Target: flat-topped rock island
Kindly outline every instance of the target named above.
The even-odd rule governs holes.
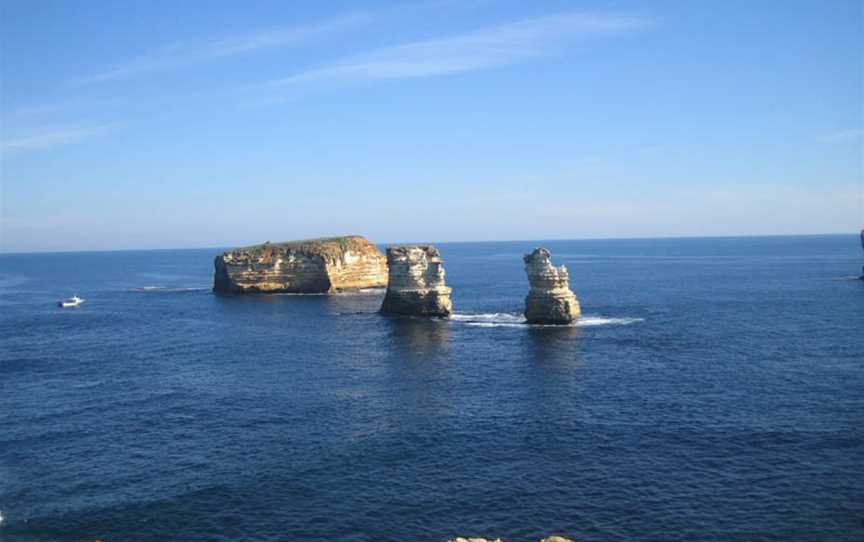
[[[388,280],[387,260],[378,248],[363,236],[347,236],[262,244],[227,251],[215,258],[214,292],[226,294],[255,293],[330,293],[357,289],[386,287]]]

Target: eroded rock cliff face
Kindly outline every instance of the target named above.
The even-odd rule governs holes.
[[[564,265],[556,267],[551,264],[550,258],[551,254],[547,249],[540,247],[523,257],[530,285],[530,290],[526,300],[525,316],[528,323],[539,324],[568,324],[579,318],[581,311],[579,303],[576,297],[569,287],[569,279],[567,270]]]
[[[339,237],[277,243],[269,243],[227,251],[215,259],[214,291],[222,293],[323,293],[364,288],[384,287],[387,283],[387,267],[386,258],[376,246],[362,236]]]
[[[381,309],[381,313],[402,315],[448,317],[452,312],[451,289],[446,286],[443,262],[437,249],[430,245],[414,245],[387,247],[387,262],[389,270],[388,288]]]

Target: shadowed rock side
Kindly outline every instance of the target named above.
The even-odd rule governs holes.
[[[540,247],[535,249],[532,253],[526,254],[523,258],[530,285],[529,294],[526,298],[525,316],[528,323],[537,324],[554,324],[561,325],[568,324],[579,318],[581,311],[579,303],[576,297],[569,287],[569,279],[567,270],[565,266],[554,267],[550,260],[550,253],[547,249]]]
[[[387,262],[389,270],[388,288],[381,309],[381,313],[400,315],[446,317],[452,312],[451,289],[445,285],[445,273],[439,253],[435,247],[428,245],[387,247]]]
[[[269,243],[228,251],[215,258],[214,291],[221,293],[324,293],[363,288],[385,287],[387,283],[387,267],[385,257],[377,247],[361,235],[277,243]]]

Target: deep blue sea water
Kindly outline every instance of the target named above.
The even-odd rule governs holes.
[[[376,314],[383,292],[319,296],[286,295],[222,297],[211,294],[213,250],[0,255],[0,538],[4,540],[249,540],[442,541],[454,535],[499,536],[510,542],[559,533],[580,540],[864,540],[864,281],[851,280],[864,262],[855,235],[798,237],[575,241],[545,241],[556,263],[566,263],[586,317],[580,327],[528,327],[519,320],[528,287],[520,256],[538,242],[439,244],[457,312],[453,321],[391,319]],[[78,309],[57,309],[56,300],[77,293],[88,301]]]

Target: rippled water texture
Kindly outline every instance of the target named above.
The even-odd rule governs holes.
[[[864,282],[843,279],[858,274],[863,260],[856,237],[823,237],[547,242],[556,263],[566,263],[586,318],[577,327],[527,327],[519,316],[528,287],[520,257],[537,243],[440,244],[457,313],[451,321],[392,319],[376,315],[383,293],[375,290],[351,295],[218,297],[210,293],[213,250],[164,251],[0,256],[0,540],[443,540],[455,534],[501,536],[511,542],[558,532],[579,540],[863,540],[864,530]],[[77,293],[87,300],[79,309],[57,309],[56,300]]]

